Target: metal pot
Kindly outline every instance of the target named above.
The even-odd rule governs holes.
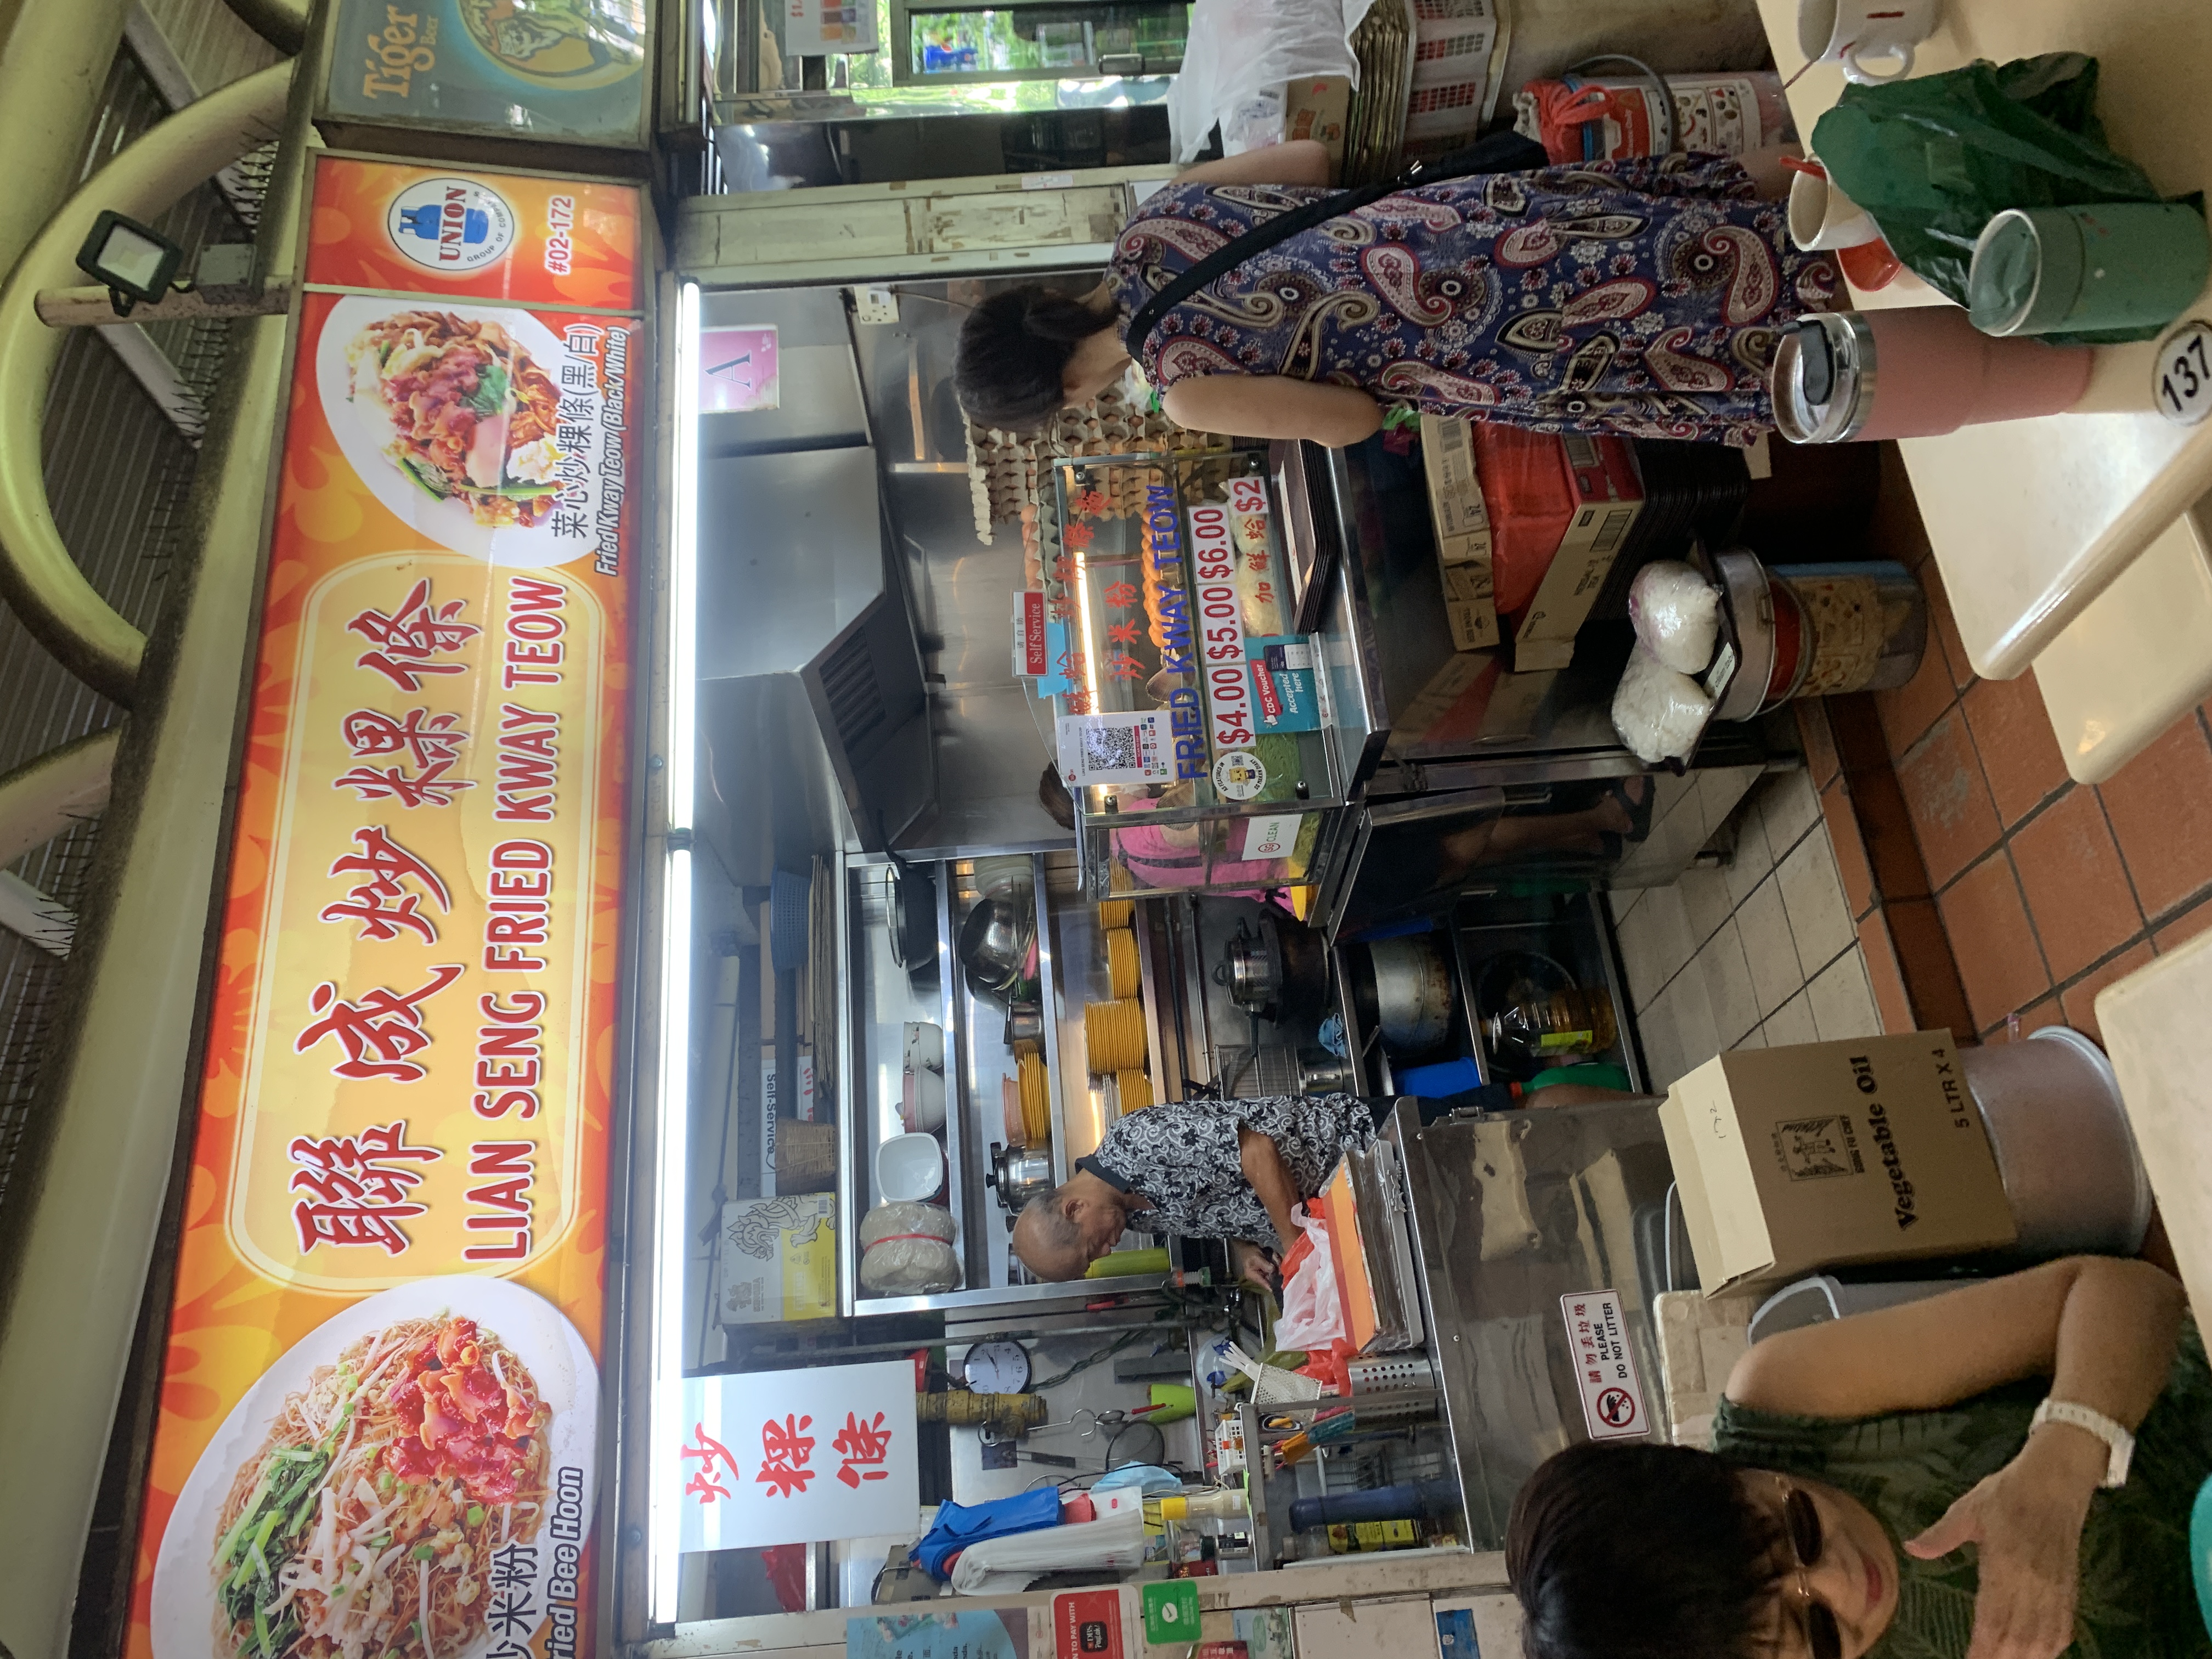
[[[1042,1005],[1028,1002],[1018,1002],[1009,1007],[1004,1030],[1004,1042],[1011,1049],[1022,1042],[1042,1042],[1045,1032]]]
[[[1318,1048],[1300,1048],[1297,1057],[1299,1093],[1308,1095],[1351,1092],[1353,1085],[1353,1074],[1350,1060]]]
[[[1237,934],[1226,943],[1224,962],[1216,969],[1216,981],[1226,985],[1236,1006],[1273,1023],[1313,1012],[1326,997],[1326,971],[1321,942],[1305,925],[1262,915],[1255,929],[1240,916]]]
[[[971,986],[1004,1005],[1036,999],[1037,941],[1034,909],[1004,895],[992,894],[981,898],[969,912],[960,928],[958,956]]]
[[[1448,1033],[1453,1003],[1450,975],[1437,942],[1432,935],[1415,935],[1373,942],[1369,947],[1376,994],[1376,1021],[1385,1046],[1395,1054],[1418,1054],[1439,1045]]]
[[[1226,942],[1224,962],[1215,970],[1216,981],[1226,986],[1237,1006],[1267,1019],[1274,1019],[1282,988],[1282,968],[1279,951],[1272,926],[1264,921],[1257,933],[1240,916],[1236,934]]]
[[[1025,1148],[1004,1146],[991,1143],[991,1158],[985,1182],[994,1189],[999,1201],[1007,1211],[1011,1220],[1035,1199],[1050,1193],[1054,1188],[1049,1146]]]

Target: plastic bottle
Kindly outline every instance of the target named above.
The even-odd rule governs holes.
[[[1547,1060],[1569,1054],[1601,1053],[1613,1048],[1619,1036],[1610,997],[1605,991],[1571,986],[1545,997],[1530,998],[1508,1006],[1489,1017],[1486,1030],[1493,1048],[1528,1058]]]
[[[1248,1513],[1246,1495],[1242,1490],[1219,1486],[1145,1500],[1146,1517],[1148,1522],[1182,1522],[1196,1519],[1243,1520]]]

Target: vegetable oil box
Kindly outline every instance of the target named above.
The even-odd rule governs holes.
[[[1949,1033],[1933,1031],[1722,1054],[1674,1083],[1660,1115],[1702,1288],[1709,1297],[1741,1285],[1785,1281],[1822,1268],[1969,1254],[2010,1246],[2017,1235],[1987,1132],[1964,1080]]]
[[[720,1247],[719,1321],[726,1326],[830,1317],[836,1313],[836,1194],[819,1193],[731,1201],[723,1206]]]

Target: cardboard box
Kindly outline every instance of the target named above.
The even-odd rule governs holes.
[[[830,1317],[836,1313],[836,1194],[823,1193],[730,1201],[723,1206],[720,1251],[720,1322],[726,1326]]]
[[[1571,662],[1574,641],[1643,507],[1644,495],[1632,444],[1619,437],[1566,434],[1562,441],[1574,496],[1574,508],[1556,553],[1515,635],[1515,665],[1517,672],[1564,668]]]
[[[1738,1285],[1783,1282],[1822,1268],[1972,1253],[2011,1245],[2016,1231],[1982,1118],[1966,1088],[1948,1032],[1918,1033],[1723,1054],[1676,1082],[1660,1114],[1703,1291],[1711,1297]]]
[[[1464,419],[1424,415],[1420,421],[1423,463],[1444,593],[1447,617],[1457,651],[1480,650],[1498,644],[1500,636],[1494,593],[1492,533],[1477,472],[1471,422]]]
[[[1345,140],[1352,91],[1349,77],[1339,76],[1304,77],[1285,84],[1284,134],[1285,139],[1311,139],[1323,143],[1333,164],[1340,165],[1344,158]]]

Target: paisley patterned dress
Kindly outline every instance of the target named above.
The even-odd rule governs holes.
[[[1749,174],[1730,159],[1680,155],[1477,176],[1407,189],[1278,242],[1167,313],[1146,342],[1141,368],[1158,387],[1213,373],[1289,376],[1362,388],[1381,401],[1553,432],[1583,431],[1747,444],[1773,426],[1765,377],[1779,328],[1807,311],[1827,308],[1839,288],[1829,256],[1799,252],[1788,242],[1783,204],[1758,199]],[[1231,237],[1327,191],[1316,188],[1187,183],[1161,188],[1121,231],[1109,275],[1123,325],[1152,295]]]

